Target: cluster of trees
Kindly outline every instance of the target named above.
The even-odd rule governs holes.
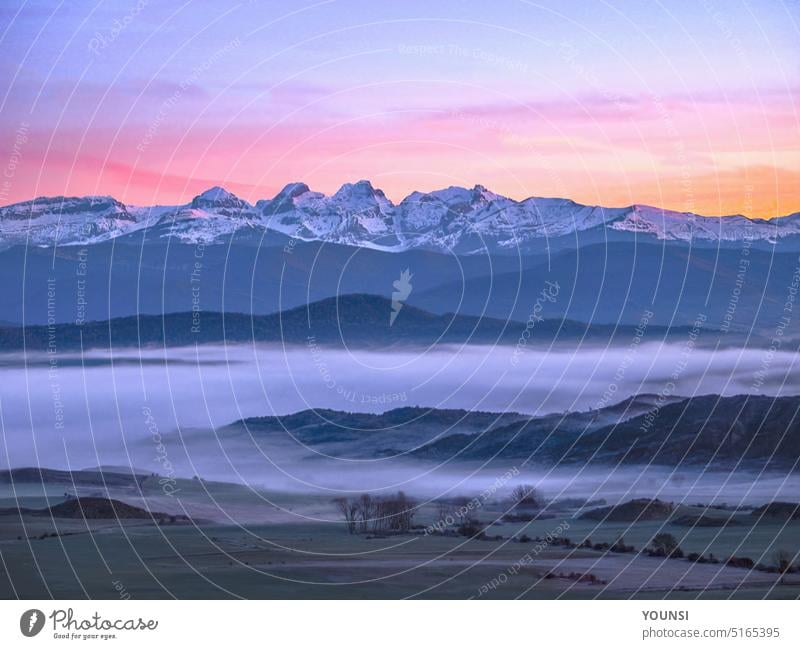
[[[535,487],[529,484],[521,484],[514,488],[511,493],[511,499],[517,508],[540,509],[546,505],[546,501]]]
[[[504,520],[511,522],[520,522],[533,520],[539,516],[541,512],[546,506],[547,502],[537,489],[529,484],[522,484],[515,487],[510,494],[510,499],[511,509],[504,515]]]
[[[378,497],[366,494],[350,499],[342,497],[332,500],[341,515],[350,534],[361,533],[407,532],[411,529],[416,510],[416,504],[404,492],[400,491],[392,495]]]
[[[650,543],[649,552],[651,556],[675,558],[683,558],[683,552],[678,543],[677,539],[670,533],[663,532],[656,535]]]

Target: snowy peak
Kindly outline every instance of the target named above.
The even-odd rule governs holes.
[[[248,212],[252,210],[252,206],[250,204],[219,186],[215,186],[210,189],[205,191],[193,199],[190,205],[191,209],[204,210],[210,210],[218,212]]]
[[[382,190],[373,188],[371,182],[367,180],[360,180],[355,183],[346,183],[334,194],[333,198],[337,200],[367,200],[381,198],[386,200],[385,195]]]
[[[353,184],[344,184],[331,198],[331,202],[345,210],[355,214],[369,211],[375,214],[389,214],[394,207],[382,190],[373,188],[372,184],[366,180],[361,180]]]
[[[294,199],[310,192],[309,186],[304,183],[298,182],[288,184],[272,199],[272,203],[279,203],[290,202]]]
[[[490,191],[483,186],[478,184],[473,187],[472,192],[472,203],[489,203],[501,198],[506,199],[503,197]]]
[[[162,208],[148,226],[155,228],[158,236],[173,237],[183,242],[196,244],[200,243],[211,244],[244,228],[252,228],[258,215],[252,205],[221,187],[215,186],[194,197],[190,204],[168,208]]]
[[[195,197],[195,200],[215,201],[236,200],[237,197],[220,186],[214,186]]]

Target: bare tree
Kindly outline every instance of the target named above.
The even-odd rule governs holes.
[[[396,497],[397,506],[398,510],[397,515],[397,520],[399,531],[409,531],[412,526],[413,518],[416,513],[416,503],[406,496],[405,492],[399,491]]]
[[[544,501],[537,489],[533,486],[529,484],[522,484],[514,488],[511,493],[511,497],[516,507],[529,508],[539,508],[543,506]]]
[[[347,531],[353,535],[356,531],[358,511],[358,507],[357,503],[349,501],[347,498],[342,497],[333,498],[333,502],[345,521]]]
[[[387,497],[377,498],[374,507],[374,515],[373,528],[377,533],[389,528],[389,507]]]
[[[362,494],[358,499],[336,498],[332,501],[344,519],[348,532],[352,534],[356,533],[379,532],[384,530],[400,532],[406,532],[410,530],[416,513],[416,504],[401,491],[396,494],[380,498],[376,498],[368,494]]]
[[[793,570],[793,564],[795,560],[795,556],[791,552],[784,549],[778,549],[774,555],[775,562],[781,575],[781,582],[785,583],[785,575]]]
[[[367,533],[371,524],[373,531],[376,531],[375,506],[375,502],[370,494],[365,493],[361,495],[358,501],[358,513],[360,520],[360,531],[363,533]]]
[[[410,531],[416,511],[415,503],[407,497],[405,493],[401,491],[396,494],[379,499],[377,503],[377,507],[376,518],[380,523],[381,528],[392,531],[403,532]]]

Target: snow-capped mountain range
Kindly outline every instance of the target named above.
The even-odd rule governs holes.
[[[479,185],[472,188],[452,187],[427,193],[414,192],[395,205],[367,180],[344,185],[331,197],[311,190],[303,183],[290,183],[274,197],[252,205],[220,187],[210,188],[185,205],[142,207],[126,205],[109,196],[40,198],[0,208],[0,245],[88,245],[149,228],[157,237],[173,237],[182,242],[211,244],[224,241],[226,236],[246,230],[268,235],[272,230],[300,240],[329,242],[394,251],[422,248],[470,253],[485,250],[513,250],[531,240],[559,237],[594,229],[636,233],[662,240],[719,242],[764,241],[773,243],[785,237],[800,235],[800,213],[769,219],[749,219],[741,215],[712,217],[670,211],[643,205],[615,208],[582,205],[567,199],[531,197],[520,202],[494,193]]]

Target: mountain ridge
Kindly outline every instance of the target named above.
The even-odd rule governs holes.
[[[396,345],[429,345],[450,343],[499,344],[509,346],[510,353],[527,326],[524,322],[449,313],[438,314],[405,304],[396,320],[391,322],[392,301],[385,297],[366,294],[350,294],[325,299],[266,315],[227,312],[191,311],[159,315],[142,314],[88,322],[80,325],[69,323],[4,327],[0,326],[0,347],[6,351],[25,350],[46,350],[54,340],[60,350],[85,350],[94,348],[192,345],[196,344],[273,342],[282,344],[327,345],[361,347]],[[550,344],[559,340],[580,340],[588,343],[609,341],[616,337],[630,337],[636,328],[631,325],[595,325],[567,320],[552,319],[538,322],[529,344]],[[648,334],[657,340],[686,336],[687,326],[663,327],[651,326]],[[719,331],[707,331],[715,339]]]
[[[367,180],[344,184],[332,196],[313,191],[304,182],[289,183],[272,198],[250,203],[217,185],[181,205],[144,207],[124,204],[110,196],[64,197],[40,197],[0,208],[0,245],[89,245],[145,229],[154,231],[158,237],[174,237],[185,243],[221,243],[225,236],[245,229],[281,233],[295,239],[368,247],[391,252],[421,248],[467,254],[489,251],[512,252],[532,242],[571,235],[595,229],[648,237],[663,241],[743,242],[749,240],[775,243],[782,238],[800,236],[800,212],[761,220],[740,215],[708,216],[638,204],[621,207],[587,206],[566,198],[529,197],[519,201],[495,193],[480,185],[468,188],[453,186],[429,192],[413,192],[396,204]]]

